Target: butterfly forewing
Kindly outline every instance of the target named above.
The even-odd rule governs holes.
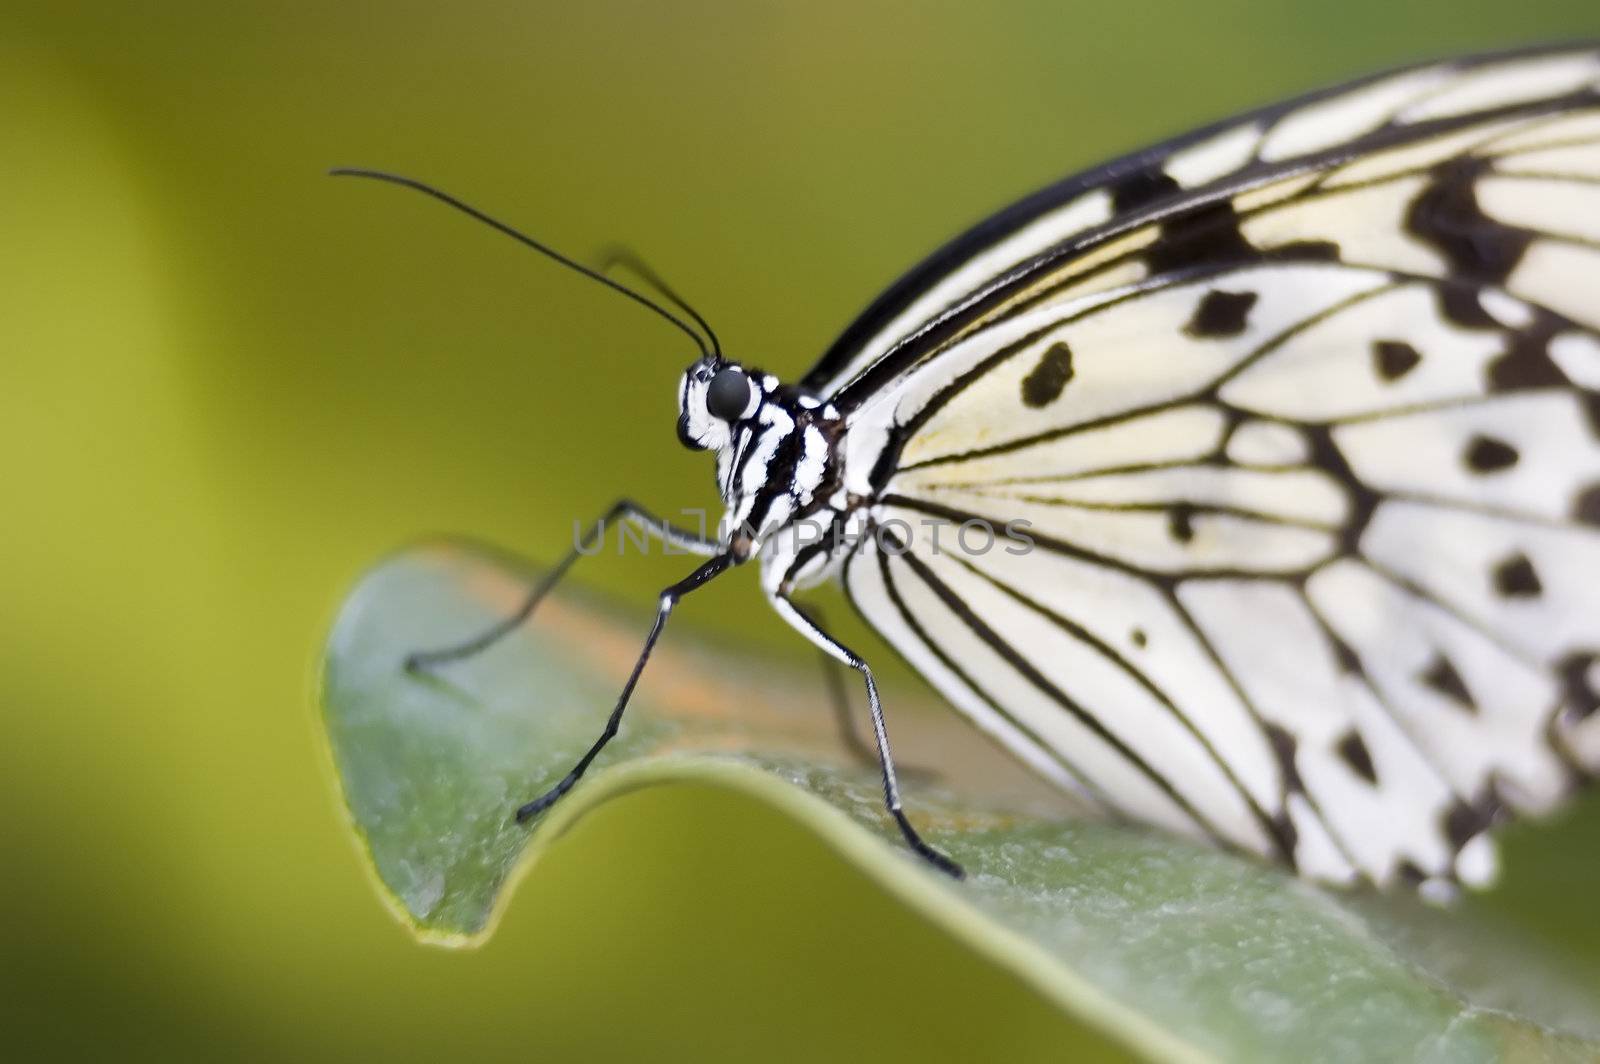
[[[1056,186],[977,228],[889,289],[806,380],[848,413],[847,483],[891,536],[866,540],[845,566],[846,587],[859,610],[961,709],[1040,771],[1113,813],[1286,861],[1317,879],[1483,883],[1495,869],[1484,829],[1505,813],[1547,811],[1600,762],[1600,51],[1578,48],[1444,63],[1391,74],[1231,121]],[[1025,520],[1032,549],[961,550],[953,533],[968,520],[997,529]]]

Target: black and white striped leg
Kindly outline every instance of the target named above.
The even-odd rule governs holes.
[[[623,688],[601,735],[562,780],[542,795],[520,807],[516,813],[517,822],[524,822],[549,808],[575,785],[598,754],[617,733],[628,702],[672,610],[680,599],[743,560],[739,555],[729,552],[714,557],[704,563],[686,578],[664,589],[660,594],[657,614],[637,660]]]
[[[830,635],[808,616],[782,591],[769,596],[774,608],[790,625],[830,656],[861,673],[865,683],[878,759],[881,767],[885,807],[895,821],[908,845],[919,855],[941,871],[960,880],[966,875],[960,865],[922,839],[912,826],[904,813],[880,698],[873,673],[865,661]]]
[[[590,551],[604,536],[607,527],[619,520],[629,520],[647,533],[675,547],[704,556],[714,556],[720,548],[718,543],[656,517],[629,499],[617,500],[601,517],[595,520],[564,558],[535,585],[517,611],[466,641],[442,648],[412,652],[404,660],[404,668],[410,672],[426,672],[444,664],[468,658],[488,648],[527,621],[542,600],[566,574],[578,557]]]

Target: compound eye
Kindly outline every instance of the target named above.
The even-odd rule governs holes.
[[[751,385],[746,375],[738,369],[727,368],[718,372],[711,381],[708,387],[706,402],[707,411],[713,416],[731,423],[739,419],[748,405],[751,391]]]

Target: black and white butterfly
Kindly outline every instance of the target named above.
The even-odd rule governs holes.
[[[614,731],[651,648],[677,600],[733,566],[758,559],[766,595],[786,622],[865,679],[888,806],[912,847],[949,872],[956,865],[920,840],[903,813],[871,668],[794,603],[797,591],[838,578],[858,611],[961,711],[1035,770],[1114,815],[1273,859],[1323,882],[1417,883],[1429,892],[1489,882],[1497,864],[1488,829],[1509,815],[1547,812],[1600,764],[1600,46],[1571,46],[1413,66],[1233,119],[1060,182],[986,220],[934,254],[879,296],[796,386],[724,358],[714,340],[681,379],[678,433],[687,446],[713,451],[730,520],[714,541],[671,527],[624,500],[610,510],[710,559],[662,593],[656,622],[604,733],[564,782],[520,812],[536,814],[570,788]],[[418,667],[463,657],[521,621],[574,559],[570,556],[512,619],[468,644],[413,656]],[[955,533],[970,521],[1000,532],[1007,549],[962,550]]]

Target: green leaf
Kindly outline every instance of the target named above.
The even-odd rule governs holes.
[[[937,777],[916,781],[911,809],[929,839],[964,863],[969,879],[955,883],[907,854],[883,814],[875,771],[843,753],[817,676],[717,649],[675,633],[657,650],[618,736],[578,787],[532,828],[516,824],[511,810],[557,781],[596,737],[642,639],[645,621],[566,591],[543,604],[534,623],[474,658],[422,679],[400,669],[406,652],[459,642],[512,611],[530,585],[531,569],[480,549],[440,544],[401,553],[370,572],[344,605],[331,635],[323,679],[323,705],[331,752],[353,823],[394,913],[426,942],[471,946],[490,935],[516,884],[555,838],[612,795],[665,784],[711,785],[767,802],[806,825],[888,891],[991,961],[1012,970],[1078,1023],[1152,1059],[1587,1060],[1600,1056],[1591,1001],[1519,941],[1465,912],[1434,910],[1413,899],[1329,894],[1264,865],[1149,833],[1062,815],[1061,800],[1031,784],[948,713],[894,703],[901,761],[937,766]]]

